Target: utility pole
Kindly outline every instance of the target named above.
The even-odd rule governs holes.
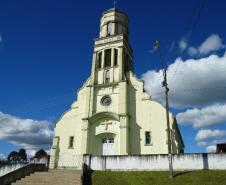
[[[173,178],[173,172],[172,155],[172,150],[171,145],[172,147],[171,140],[171,132],[169,120],[169,111],[168,94],[169,90],[167,80],[167,73],[166,66],[163,65],[163,59],[162,54],[160,48],[160,41],[158,40],[155,41],[155,46],[158,50],[159,52],[160,60],[163,70],[163,78],[162,87],[165,87],[165,104],[166,112],[167,128],[167,135],[168,153],[169,169],[169,177],[172,178]]]

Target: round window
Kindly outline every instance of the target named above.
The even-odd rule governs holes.
[[[110,105],[112,101],[110,96],[106,95],[107,96],[103,96],[101,99],[101,104],[104,106],[109,106]]]

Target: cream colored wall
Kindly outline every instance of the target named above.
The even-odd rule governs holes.
[[[73,162],[68,160],[72,160],[72,156],[76,154],[80,154],[81,152],[81,126],[80,122],[78,112],[76,115],[76,109],[72,109],[65,113],[64,115],[61,119],[57,124],[55,128],[55,136],[59,136],[59,154],[58,159],[59,161],[57,166],[59,167],[64,166],[70,166]],[[69,137],[72,136],[74,137],[74,148],[69,148]]]
[[[71,109],[73,110],[69,110],[58,123],[56,126],[55,131],[55,136],[60,136],[60,143],[59,141],[60,147],[60,151],[64,153],[64,152],[68,151],[69,137],[70,136],[74,136],[76,141],[75,143],[74,150],[77,152],[75,153],[80,153],[80,146],[79,135],[81,135],[77,133],[75,137],[75,135],[76,131],[81,129],[81,125],[80,124],[76,124],[77,121],[77,123],[79,122],[79,118],[76,114],[75,110]]]
[[[90,136],[91,134],[90,141],[90,153],[92,153],[94,155],[102,155],[102,139],[105,138],[114,138],[114,142],[113,154],[115,155],[119,155],[119,151],[120,135],[120,124],[118,121],[110,119],[110,120],[107,121],[113,123],[110,125],[108,125],[108,129],[106,131],[105,129],[105,125],[100,125],[106,120],[100,120],[95,123],[90,125]]]
[[[130,116],[129,125],[129,136],[130,144],[129,146],[130,154],[134,154],[167,153],[167,136],[166,129],[165,108],[160,104],[158,102],[152,101],[149,95],[143,91],[143,82],[139,80],[131,73],[130,76],[130,85],[128,88],[129,97],[128,102],[128,112]],[[90,82],[88,80],[83,88],[78,93],[78,101],[73,103],[71,109],[65,113],[57,123],[55,129],[55,136],[60,136],[59,149],[61,155],[68,154],[82,154],[82,126],[83,122],[82,120],[86,115],[86,107],[87,93],[90,89],[85,86]],[[113,112],[117,114],[120,108],[126,101],[119,101],[119,88],[117,85],[113,88],[112,86],[99,89],[95,91],[95,97],[93,106],[96,107],[93,113],[102,112]],[[90,151],[91,153],[100,155],[102,150],[101,148],[101,144],[104,133],[114,133],[116,144],[114,149],[116,154],[120,154],[120,137],[121,139],[119,125],[118,126],[118,131],[116,128],[112,129],[112,125],[108,126],[109,130],[105,131],[104,126],[98,126],[101,122],[99,121],[91,125],[89,143],[90,141]],[[112,99],[112,105],[108,107],[102,106],[100,103],[100,99],[106,94],[110,95]],[[151,131],[151,145],[145,145],[145,131]],[[69,149],[68,146],[70,136],[74,136],[74,149]],[[174,152],[177,152],[178,141],[175,141]],[[172,125],[174,116],[170,115],[171,126]],[[117,121],[113,120],[111,121],[115,122]]]
[[[167,136],[167,132],[166,111],[164,107],[159,103],[155,101],[151,100],[151,98],[148,94],[143,91],[143,82],[137,79],[134,74],[130,72],[129,76],[131,84],[130,91],[129,90],[130,96],[129,107],[131,118],[130,127],[130,142],[136,144],[136,149],[131,146],[131,153],[137,154],[138,152],[137,148],[140,148],[140,154],[148,154],[153,153],[151,154],[168,153]],[[151,145],[145,145],[145,131],[151,131]],[[177,137],[173,137],[176,139],[173,143],[173,152],[177,154],[179,145],[181,148],[180,142]],[[173,116],[170,112],[170,125],[171,129],[174,121]],[[136,142],[140,135],[140,143]],[[177,132],[174,129],[172,132],[173,133]],[[139,129],[140,132],[135,131]]]
[[[116,113],[118,113],[118,105],[119,107],[118,96],[119,90],[117,85],[115,86],[111,86],[102,88],[98,88],[95,92],[94,104],[94,108],[93,113],[108,111]],[[112,102],[110,106],[105,106],[101,105],[101,98],[106,95],[110,95],[112,100]]]
[[[151,100],[151,98],[147,93],[143,92],[143,82],[139,80],[130,72],[129,79],[129,85],[127,90],[128,100],[128,104],[127,108],[129,116],[129,143],[129,154],[160,154],[167,153],[167,135],[166,130],[167,126],[165,116],[165,108],[157,102]],[[86,86],[90,83],[89,79],[78,93],[78,100],[72,104],[72,108],[64,114],[57,123],[55,129],[55,136],[59,136],[59,152],[63,159],[65,164],[69,164],[71,159],[65,157],[68,155],[83,154],[82,137],[84,120],[82,120],[87,114],[87,107],[89,98],[88,93],[91,89]],[[126,136],[126,132],[121,132],[121,123],[115,120],[110,119],[110,121],[115,124],[108,126],[108,130],[105,130],[105,126],[99,124],[105,120],[99,120],[89,125],[89,135],[88,139],[89,147],[88,152],[97,155],[101,155],[102,151],[102,139],[105,137],[115,137],[114,155],[118,155],[123,154],[121,148],[122,147],[121,143],[125,141]],[[114,87],[110,86],[104,88],[100,88],[94,92],[94,99],[93,108],[94,106],[93,114],[100,112],[113,112],[117,114],[121,111],[126,100],[120,100],[119,95],[119,86],[115,85]],[[112,105],[108,107],[105,107],[100,104],[100,99],[106,94],[110,95],[112,99]],[[173,143],[173,152],[176,153],[179,151],[178,147],[181,147],[181,143],[176,136],[176,132],[174,129],[175,135],[175,140]],[[145,131],[151,131],[151,145],[145,145]],[[74,149],[70,149],[68,148],[70,136],[74,136]],[[173,120],[173,115],[170,113],[170,122],[172,128]]]
[[[113,66],[115,67],[110,67],[106,68],[110,71],[110,81],[111,83],[116,82],[120,81],[119,80],[119,76],[118,73],[119,75],[119,70],[118,66]],[[97,69],[96,76],[97,85],[98,84],[104,84],[104,75],[105,75],[104,73],[106,69]]]
[[[90,79],[88,79],[83,86],[78,92],[77,101],[76,101],[72,104],[70,109],[64,113],[60,119],[57,122],[54,129],[55,134],[54,135],[55,137],[59,137],[59,153],[61,162],[59,162],[58,167],[60,167],[60,164],[69,164],[71,159],[67,157],[71,155],[82,154],[82,125],[83,123],[82,118],[87,115],[86,106],[88,100],[87,93],[88,90],[90,89],[86,87],[90,82]],[[70,136],[74,136],[74,148],[69,148],[69,138]]]
[[[100,33],[100,37],[106,37],[107,31],[107,24],[108,22],[112,22],[113,23],[112,25],[113,33],[115,29],[115,22],[120,22],[125,24],[127,25],[123,25],[125,26],[123,27],[127,26],[128,22],[127,17],[124,15],[120,13],[116,12],[110,12],[106,14],[101,18],[100,28],[101,26]],[[126,30],[125,28],[124,28],[123,31],[124,29],[124,35]]]

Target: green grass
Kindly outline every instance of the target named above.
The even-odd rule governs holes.
[[[113,172],[107,171],[103,172],[99,171],[96,171],[92,173],[92,185],[226,185],[226,170],[199,170],[201,171],[174,172],[174,177],[173,179],[169,179],[168,174],[168,172],[159,172],[161,171],[155,172]]]

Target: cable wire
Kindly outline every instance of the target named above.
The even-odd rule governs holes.
[[[201,6],[199,7],[197,15],[193,24],[189,33],[188,34],[187,38],[186,39],[187,44],[189,43],[191,39],[195,29],[196,28],[202,12],[206,3],[207,0],[201,0]],[[182,60],[179,60],[179,61],[176,67],[174,74],[173,73],[172,78],[168,81],[173,82],[174,79],[179,68],[180,64]],[[181,50],[179,57],[180,59],[186,50],[186,47],[185,49]]]

